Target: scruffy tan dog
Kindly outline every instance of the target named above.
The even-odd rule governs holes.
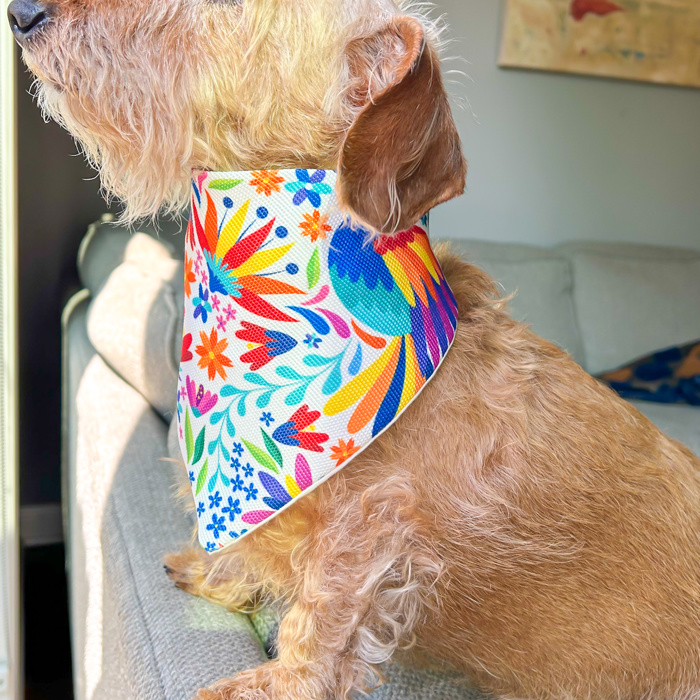
[[[288,608],[279,630],[279,659],[200,691],[199,699],[327,700],[346,697],[375,683],[380,664],[411,643],[470,675],[483,688],[502,698],[601,700],[691,700],[700,698],[700,461],[575,365],[568,356],[509,318],[485,274],[442,251],[442,266],[459,302],[460,322],[454,346],[437,376],[390,430],[328,482],[218,557],[193,548],[166,558],[173,577],[184,589],[236,611],[267,595],[287,600]],[[40,0],[14,0],[9,14],[27,63],[40,79],[40,105],[78,138],[101,171],[107,192],[125,199],[127,218],[178,208],[186,197],[190,169],[232,170],[298,166],[338,168],[342,201],[357,218],[385,233],[406,227],[432,206],[463,191],[465,167],[439,73],[437,27],[401,1],[381,0]]]

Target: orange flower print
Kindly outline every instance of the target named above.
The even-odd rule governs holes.
[[[252,178],[249,185],[256,187],[257,194],[263,194],[269,197],[274,192],[280,192],[280,184],[284,182],[284,178],[280,177],[278,170],[261,170],[252,172]]]
[[[191,295],[191,284],[196,282],[196,277],[193,271],[193,264],[192,259],[185,255],[185,293],[188,299]]]
[[[299,224],[302,231],[302,235],[311,237],[311,241],[315,242],[319,239],[326,240],[326,234],[332,230],[332,227],[327,224],[328,216],[324,215],[322,216],[318,210],[314,210],[313,214],[303,213],[304,221]]]
[[[336,460],[336,466],[339,466],[360,450],[360,447],[355,445],[352,438],[346,443],[344,439],[340,438],[337,446],[331,447],[331,459]]]
[[[208,377],[210,381],[214,380],[217,371],[222,379],[226,380],[226,372],[224,367],[231,367],[233,364],[231,360],[223,354],[228,345],[228,341],[226,338],[218,339],[218,334],[216,329],[212,329],[210,336],[208,338],[205,332],[200,332],[200,336],[202,344],[196,347],[196,351],[200,358],[198,362],[199,369],[208,369]]]

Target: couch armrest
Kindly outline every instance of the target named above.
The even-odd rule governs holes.
[[[161,459],[167,455],[165,424],[141,395],[110,369],[89,344],[86,328],[88,296],[84,294],[73,302],[64,319],[64,471],[72,634],[76,700],[188,700],[196,690],[225,675],[262,664],[267,658],[248,618],[222,610],[175,588],[163,571],[162,556],[189,541],[192,524],[173,499],[173,466]]]

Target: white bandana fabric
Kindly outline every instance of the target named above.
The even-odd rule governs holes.
[[[335,195],[336,172],[320,170],[273,170],[252,172],[200,173],[193,175],[192,213],[186,235],[184,332],[177,403],[180,444],[192,486],[202,546],[213,553],[260,526],[337,472],[393,423],[435,373],[453,342],[457,320],[457,304],[429,244],[426,218],[407,231],[374,239],[340,212]]]

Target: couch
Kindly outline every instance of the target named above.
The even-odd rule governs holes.
[[[69,579],[76,700],[188,700],[199,687],[266,661],[274,643],[274,615],[266,610],[253,617],[229,613],[176,589],[162,570],[161,557],[189,540],[192,523],[173,497],[174,468],[167,456],[177,454],[173,415],[180,346],[183,296],[182,233],[178,224],[164,223],[160,231],[128,232],[105,217],[90,228],[79,250],[78,266],[84,289],[72,298],[64,312],[63,457],[65,531]],[[654,350],[700,338],[700,251],[602,243],[576,243],[552,249],[455,239],[453,246],[500,281],[505,295],[518,291],[510,302],[513,315],[531,325],[535,331],[569,351],[576,361],[593,374],[611,369]],[[417,670],[397,662],[388,669],[389,682],[370,696],[375,700],[476,700],[482,697],[457,675],[437,670]],[[700,408],[637,402],[636,407],[674,438],[700,454]]]

